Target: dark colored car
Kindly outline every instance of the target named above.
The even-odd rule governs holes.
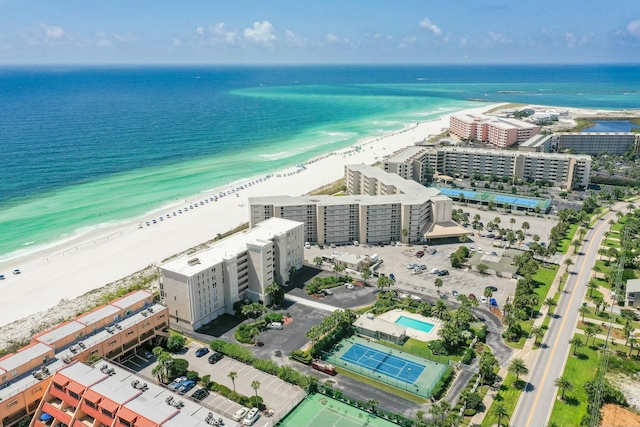
[[[452,294],[454,297],[454,298],[458,299],[459,295],[458,291],[457,290],[453,290],[452,293]]]
[[[498,290],[498,288],[494,286],[487,286],[486,289],[489,289],[493,292],[497,292]]]
[[[205,347],[202,347],[198,349],[195,354],[197,358],[198,357],[202,357],[208,353],[209,351],[209,349]]]
[[[424,256],[424,251],[421,250],[416,252],[416,257],[420,258]]]
[[[209,395],[209,391],[208,390],[204,388],[199,388],[201,389],[196,390],[192,395],[193,398],[199,401],[203,400],[203,399]]]
[[[188,380],[182,384],[176,391],[180,394],[184,394],[186,393],[194,387],[195,387],[196,383],[194,380]]]
[[[499,307],[498,306],[498,304],[496,299],[491,297],[489,301],[491,306]]]
[[[445,269],[446,270],[439,270],[438,275],[439,276],[445,276],[449,275],[449,271]]]
[[[212,352],[214,353],[210,355],[208,359],[208,361],[210,364],[214,364],[223,358],[223,355],[217,352]]]

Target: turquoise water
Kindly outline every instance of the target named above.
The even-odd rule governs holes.
[[[125,67],[121,68],[57,67],[0,68],[0,151],[3,155],[0,170],[0,260],[19,256],[97,228],[129,220],[200,193],[245,178],[267,175],[368,138],[404,128],[404,124],[436,118],[441,115],[484,104],[467,99],[501,102],[521,102],[601,108],[637,108],[640,104],[640,66],[592,66],[588,67],[526,66],[499,67],[485,66],[334,66],[284,67]]]
[[[403,316],[401,316],[394,322],[397,324],[421,331],[423,332],[430,333],[434,327],[434,325],[430,323]]]

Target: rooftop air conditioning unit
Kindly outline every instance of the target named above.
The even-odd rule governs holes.
[[[200,262],[199,258],[193,258],[189,260],[188,261],[188,265],[191,266],[195,265],[200,264]]]

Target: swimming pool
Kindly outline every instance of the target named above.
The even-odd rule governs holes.
[[[400,316],[394,323],[404,326],[424,332],[430,333],[434,327],[434,325],[430,323],[403,316]]]

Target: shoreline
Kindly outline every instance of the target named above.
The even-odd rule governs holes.
[[[365,137],[350,146],[315,157],[298,166],[290,167],[274,173],[240,180],[190,196],[181,202],[170,203],[147,214],[124,223],[95,229],[73,240],[12,260],[0,262],[0,271],[22,270],[20,275],[6,274],[3,299],[9,309],[0,313],[0,327],[55,306],[58,301],[72,299],[121,279],[150,265],[156,265],[175,254],[196,247],[248,221],[247,197],[273,195],[301,195],[343,177],[345,164],[356,163],[373,164],[401,149],[441,133],[443,128],[449,128],[449,115],[464,112],[479,113],[491,107],[483,106],[446,113],[436,119],[407,123],[402,129],[383,135]],[[233,190],[257,178],[258,182],[213,201],[209,200],[222,192]],[[188,205],[194,205],[194,209],[184,210]],[[172,214],[183,208],[183,214]],[[164,220],[157,220],[162,215]]]

